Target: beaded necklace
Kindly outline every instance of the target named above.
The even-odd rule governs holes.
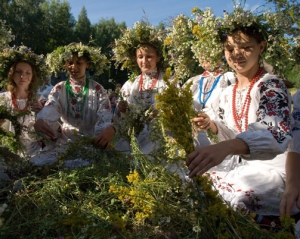
[[[264,71],[264,69],[262,68],[260,68],[250,83],[246,96],[245,100],[242,106],[242,109],[240,115],[237,114],[236,105],[236,92],[238,85],[238,79],[237,81],[233,88],[232,103],[232,111],[235,124],[240,133],[242,130],[240,123],[238,122],[241,121],[244,116],[245,118],[244,127],[247,132],[248,128],[248,116],[251,100],[250,93],[254,85],[260,78]]]
[[[89,80],[87,77],[86,80],[84,88],[81,92],[77,93],[73,92],[70,85],[70,81],[68,78],[66,81],[66,91],[67,103],[67,107],[68,115],[76,119],[81,118],[82,118],[84,109],[86,96],[88,91],[89,84]],[[73,107],[77,106],[77,109],[75,112],[70,110],[70,101],[73,101],[72,102]],[[79,108],[81,109],[78,110],[78,107]],[[70,100],[69,99],[70,96]]]
[[[140,75],[139,84],[139,91],[152,90],[155,86],[158,80],[159,72],[158,70],[154,78],[154,79],[151,84],[150,87],[149,87],[146,89],[144,88],[143,83],[143,76],[142,72]]]
[[[204,76],[201,77],[199,83],[199,96],[198,96],[200,104],[205,105],[209,98],[210,98],[213,91],[217,85],[222,75],[220,75],[222,74],[218,75],[213,84],[210,90],[206,92],[203,91],[203,86]],[[203,100],[202,101],[203,96],[202,98],[203,95],[207,95],[205,99]]]
[[[28,100],[24,109],[20,110],[15,97],[14,94],[11,93],[11,97],[12,105],[14,109],[15,110],[20,112],[24,112],[28,110],[29,105]]]

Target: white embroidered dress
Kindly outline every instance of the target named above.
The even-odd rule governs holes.
[[[79,136],[87,136],[91,137],[96,136],[111,123],[112,117],[109,98],[106,91],[102,85],[91,79],[89,79],[86,97],[83,100],[83,96],[79,94],[71,97],[72,93],[69,93],[66,88],[66,81],[62,81],[54,86],[49,95],[45,106],[37,115],[37,119],[42,119],[55,131],[59,130],[57,142],[56,144],[64,144],[68,142],[68,140],[75,140]],[[81,81],[70,80],[70,86],[73,93],[79,93],[84,91],[86,80],[85,78]],[[60,122],[60,130],[59,128],[58,122]]]
[[[155,95],[160,93],[167,87],[163,79],[163,72],[158,72],[156,68],[150,73],[140,73],[143,74],[138,76],[132,81],[128,80],[122,87],[120,91],[123,97],[123,99],[127,101],[129,105],[134,104],[145,104],[146,107],[152,106],[154,109],[156,103],[155,99]],[[148,127],[146,124],[143,130],[138,136],[137,140],[139,144],[141,151],[146,154],[150,153],[154,147],[154,143],[148,138],[149,134]],[[120,151],[126,152],[130,152],[130,147],[128,143],[123,138],[116,144],[115,148]],[[142,85],[140,85],[142,76]]]
[[[19,119],[19,121],[23,126],[24,127],[20,137],[21,142],[24,147],[25,153],[24,157],[25,156],[31,156],[35,154],[36,152],[40,150],[40,146],[37,141],[36,134],[35,134],[33,126],[35,122],[35,117],[36,117],[34,112],[25,115]],[[14,111],[14,108],[12,102],[11,93],[7,91],[8,92],[4,92],[0,93],[0,99],[1,105],[5,105],[6,107],[12,111]],[[27,99],[16,99],[16,102],[18,106],[18,109],[23,110],[26,108],[27,104]],[[11,132],[15,132],[12,124],[10,121],[6,120],[2,127],[7,131]],[[44,96],[38,95],[37,98],[43,105],[45,101],[46,100]]]
[[[191,78],[185,83],[183,87],[192,82],[191,86],[191,90],[193,95],[193,103],[194,109],[198,112],[202,111],[209,115],[210,119],[214,121],[217,117],[219,108],[220,93],[228,86],[235,83],[235,75],[231,72],[227,72],[223,74],[215,74],[211,72],[205,71],[203,74],[195,76]],[[196,142],[196,147],[201,146],[205,146],[210,144],[210,142],[206,135],[206,131],[202,131],[198,130],[198,142]],[[203,93],[206,92],[206,94]]]
[[[235,208],[237,206],[244,207],[261,215],[280,215],[279,210],[280,201],[285,187],[285,164],[286,156],[285,152],[291,139],[290,99],[288,92],[284,84],[277,76],[266,73],[256,82],[250,94],[251,100],[248,116],[248,130],[245,131],[245,116],[241,121],[242,133],[238,131],[232,112],[232,103],[233,85],[226,88],[223,92],[220,98],[220,105],[219,120],[214,121],[218,128],[218,136],[220,140],[225,140],[237,138],[241,139],[249,145],[250,154],[242,156],[234,155],[227,158],[219,165],[209,170],[215,186],[225,200],[229,201]],[[242,104],[245,100],[247,89],[237,90],[236,102],[237,113],[240,113]]]

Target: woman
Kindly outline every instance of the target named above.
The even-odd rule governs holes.
[[[114,48],[115,56],[116,60],[124,65],[127,65],[129,70],[132,70],[137,76],[125,82],[120,91],[119,104],[118,102],[116,113],[119,117],[115,117],[114,126],[115,124],[119,132],[131,123],[128,122],[133,122],[133,127],[135,127],[137,138],[140,148],[143,153],[148,154],[156,147],[149,137],[148,124],[156,114],[155,105],[155,94],[161,93],[166,86],[163,77],[163,65],[164,61],[162,53],[162,49],[163,41],[160,37],[159,31],[154,31],[153,27],[144,22],[137,22],[132,29],[127,29],[124,33],[122,38],[116,40]],[[116,149],[122,151],[130,151],[130,147],[129,142],[125,140],[126,136],[116,144]],[[133,111],[139,112],[140,116],[134,116]],[[140,119],[143,118],[142,122],[136,123],[139,121],[132,118]],[[128,42],[128,39],[132,39],[132,42]],[[142,33],[144,35],[138,35],[138,33]]]
[[[41,148],[37,140],[34,132],[33,125],[35,122],[35,114],[41,110],[46,100],[43,96],[36,94],[38,87],[43,83],[43,79],[49,77],[49,71],[44,61],[42,56],[37,55],[24,45],[17,48],[7,48],[2,52],[0,57],[6,64],[2,64],[8,67],[1,72],[7,72],[5,82],[7,82],[7,91],[0,93],[0,98],[1,104],[11,111],[12,114],[25,113],[19,118],[19,122],[24,126],[20,137],[20,141],[24,148],[23,156],[32,156]],[[15,132],[11,121],[1,120],[0,124],[8,131]]]
[[[54,143],[46,148],[60,147],[64,148],[70,141],[74,141],[81,136],[95,137],[95,146],[102,148],[109,148],[109,143],[115,132],[111,124],[112,117],[109,98],[103,86],[86,76],[86,69],[94,70],[94,74],[101,74],[106,67],[107,61],[105,56],[100,53],[99,49],[74,43],[64,47],[60,47],[47,57],[47,61],[53,71],[57,72],[60,70],[64,70],[68,72],[69,78],[65,81],[60,82],[53,87],[43,110],[38,113],[37,117],[37,121],[34,126],[36,131],[40,132],[51,139]],[[32,160],[37,164],[47,163],[47,157],[40,157]],[[56,156],[49,161],[56,161]]]
[[[209,60],[203,58],[199,58],[200,64],[203,68],[204,72],[200,75],[195,76],[189,79],[183,86],[191,84],[191,90],[193,94],[193,103],[195,111],[198,112],[202,111],[209,115],[211,119],[216,119],[218,114],[219,104],[219,98],[222,91],[228,86],[235,82],[235,78],[233,73],[229,72],[222,74],[221,70],[217,69],[213,70]],[[205,131],[198,131],[198,136],[196,144],[196,147],[209,145],[211,143],[207,136]]]
[[[261,56],[266,50],[267,41],[264,23],[256,24],[258,22],[252,14],[248,12],[243,13],[242,9],[236,9],[239,17],[234,14],[226,18],[228,22],[224,22],[225,28],[229,22],[233,22],[234,29],[222,28],[219,34],[227,62],[236,74],[236,83],[229,87],[220,95],[220,102],[219,119],[212,121],[206,113],[193,119],[200,129],[211,129],[218,137],[221,142],[216,144],[200,148],[189,154],[186,161],[191,177],[209,172],[215,187],[223,197],[227,201],[234,207],[241,208],[257,214],[257,223],[261,222],[265,216],[279,216],[280,195],[283,193],[285,185],[285,172],[284,168],[285,160],[285,151],[291,139],[290,119],[289,112],[290,101],[288,92],[282,80],[278,76],[267,73],[260,63]],[[221,167],[225,163],[231,167]],[[248,22],[242,18],[248,18]],[[298,211],[294,208],[293,212]]]

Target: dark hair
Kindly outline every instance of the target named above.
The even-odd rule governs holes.
[[[28,96],[28,101],[31,101],[34,94],[37,90],[38,84],[38,79],[36,71],[34,67],[29,63],[25,61],[17,61],[19,62],[15,62],[9,70],[8,77],[8,79],[7,90],[11,92],[11,93],[15,93],[17,89],[17,86],[15,82],[14,81],[14,76],[16,68],[16,66],[20,63],[25,63],[29,65],[30,65],[32,72],[32,77],[31,81],[27,90]]]
[[[224,44],[226,42],[228,34],[229,35],[229,36],[233,33],[237,32],[241,32],[246,35],[250,37],[252,37],[258,42],[256,43],[261,43],[261,42],[266,40],[265,37],[260,30],[261,29],[257,26],[253,25],[248,27],[237,27],[233,30],[229,34],[223,33],[219,33],[220,38],[222,43]]]

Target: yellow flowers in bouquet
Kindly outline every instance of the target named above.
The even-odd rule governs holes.
[[[172,81],[170,80],[171,70],[172,69],[168,68],[165,73],[164,77],[167,87],[162,94],[156,95],[156,99],[158,102],[156,106],[159,111],[160,109],[163,123],[168,131],[172,132],[173,136],[176,140],[178,144],[184,148],[186,155],[194,150],[193,137],[195,130],[193,130],[193,125],[191,119],[195,116],[195,112],[193,108],[193,101],[192,92],[190,91],[190,87],[186,87],[180,88],[176,86],[177,80]]]

